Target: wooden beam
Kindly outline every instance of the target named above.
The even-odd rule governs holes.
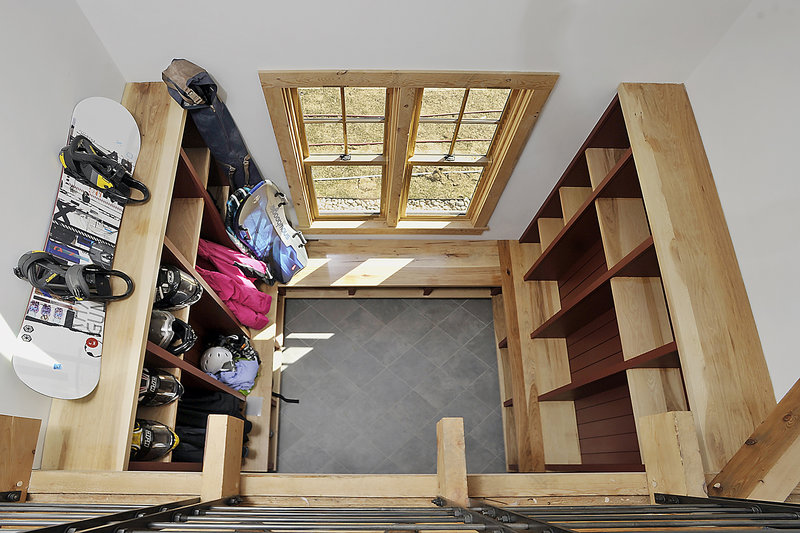
[[[294,276],[289,284],[290,287],[343,288],[382,287],[483,287],[500,285],[499,260],[496,241],[401,240],[343,239],[308,242],[307,249],[309,260],[308,265]]]
[[[800,380],[793,385],[776,407],[749,437],[731,459],[708,485],[709,496],[733,497],[776,501],[785,501],[800,482],[800,470],[797,466],[800,462]]]
[[[429,295],[424,294],[425,289],[409,287],[387,288],[375,287],[377,288],[359,288],[358,293],[358,298],[419,298],[426,297],[432,299],[447,299],[451,298],[466,299],[487,299],[493,296],[490,292],[494,289],[481,287],[468,288],[450,287],[438,287]],[[287,290],[284,288],[284,297],[289,299],[348,298],[348,290],[344,288],[337,288],[291,287]]]
[[[239,494],[240,490],[240,474],[242,462],[242,449],[244,424],[241,419],[225,415],[208,415],[200,495],[203,500],[213,500]]]
[[[437,444],[437,465],[438,495],[452,502],[459,507],[469,507],[469,502],[467,482],[464,429],[463,418],[447,417],[438,421],[436,426]]]
[[[704,485],[705,481],[696,430],[691,412],[683,411],[670,412],[640,417],[638,421],[638,429],[641,455],[645,466],[651,500],[655,504],[654,492],[690,496],[705,497]]]
[[[500,257],[503,294],[503,303],[506,326],[509,373],[511,377],[513,404],[513,415],[516,432],[518,468],[522,472],[544,471],[544,447],[542,439],[542,427],[539,409],[534,357],[529,336],[534,313],[531,303],[531,286],[526,284],[522,277],[538,252],[538,245],[524,245],[514,241],[498,241],[498,248]]]
[[[485,225],[477,226],[467,218],[455,218],[407,219],[398,221],[394,227],[388,225],[385,220],[379,218],[371,219],[332,220],[326,219],[318,219],[309,225],[300,224],[297,229],[302,231],[307,235],[350,234],[405,235],[479,235],[490,229]]]
[[[409,143],[410,133],[415,114],[415,104],[419,90],[414,88],[392,89],[392,97],[390,103],[392,109],[388,115],[390,119],[387,130],[388,136],[386,143],[389,155],[389,163],[387,169],[387,199],[386,224],[390,227],[395,227],[399,221],[400,214],[403,210],[401,203],[405,181],[406,160],[410,149]]]
[[[289,110],[294,108],[293,100],[287,89],[271,88],[264,86],[263,91],[270,118],[287,180],[290,194],[299,225],[306,228],[311,223],[312,215],[309,192],[303,176],[304,172],[301,157],[303,152],[300,143],[299,133]]]
[[[467,476],[470,498],[521,497],[570,496],[600,496],[631,495],[646,496],[648,493],[645,473],[538,473],[528,474],[521,473],[517,474],[479,474]]]
[[[721,470],[757,426],[775,407],[774,393],[746,292],[711,171],[684,85],[622,83],[619,88],[619,98],[629,136],[660,268],[676,341],[679,350],[688,399],[698,430],[705,471],[716,472]]]
[[[0,492],[21,491],[20,501],[25,501],[28,489],[39,431],[42,420],[4,415],[0,415]]]
[[[34,470],[31,475],[30,492],[41,496],[61,494],[84,495],[98,494],[195,496],[199,494],[202,474],[198,472],[166,472],[98,471],[38,470]]]
[[[444,88],[456,87],[487,88],[503,87],[515,89],[540,89],[550,91],[558,78],[558,73],[506,72],[422,71],[351,70],[279,71],[262,71],[258,72],[262,88],[340,86],[371,87],[421,87]]]

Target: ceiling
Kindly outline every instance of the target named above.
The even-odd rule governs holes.
[[[157,80],[172,58],[184,57],[204,67],[215,77],[261,172],[286,191],[286,182],[257,75],[258,70],[338,69],[556,71],[561,76],[489,224],[491,229],[481,238],[518,238],[612,97],[621,81],[684,82],[746,7],[749,0],[537,0],[506,0],[491,2],[476,0],[411,0],[388,2],[365,0],[271,2],[254,0],[171,2],[160,0],[75,0],[127,81]]]

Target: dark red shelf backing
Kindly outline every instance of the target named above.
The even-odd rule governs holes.
[[[191,306],[191,321],[193,325],[198,324],[204,329],[242,333],[249,335],[249,331],[242,325],[227,306],[216,293],[197,272],[169,238],[165,236],[161,262],[177,266],[194,277],[201,285],[204,291],[200,301]]]
[[[632,406],[627,383],[619,386],[575,401],[576,416],[581,454],[582,464],[641,464]]]
[[[502,403],[503,407],[512,407],[513,405],[513,398],[510,398],[506,400]]]
[[[498,348],[503,349],[508,347],[508,341],[507,337],[505,338],[503,338],[498,344]]]
[[[569,384],[539,396],[538,401],[564,401],[580,399],[622,385],[627,382],[625,371],[634,368],[680,368],[676,343],[674,341],[627,360],[614,363],[598,371],[595,375],[576,380]]]
[[[601,240],[594,201],[598,198],[642,197],[631,149],[629,149],[621,158],[599,185],[585,201],[569,221],[565,221],[565,225],[525,275],[524,280],[554,280],[574,263],[576,259],[582,255],[587,247]]]
[[[581,289],[571,292],[567,298],[562,301],[562,308],[530,334],[531,338],[561,338],[570,335],[586,324],[589,320],[604,311],[613,307],[613,299],[611,291],[610,280],[614,277],[622,276],[627,277],[651,277],[660,275],[652,237],[648,237],[615,265]]]
[[[202,462],[170,462],[148,461],[130,461],[128,469],[130,471],[164,471],[185,472],[189,471],[194,472],[198,472],[202,471]]]
[[[177,357],[155,344],[148,341],[146,347],[146,366],[150,366],[162,368],[178,368],[182,371],[180,380],[184,385],[192,387],[202,388],[207,390],[224,392],[229,394],[241,401],[245,401],[245,396],[240,392],[235,390],[216,379],[210,376],[197,367],[188,362]]]
[[[620,464],[610,463],[608,464],[599,463],[595,464],[545,464],[545,470],[553,472],[644,472],[645,468],[643,464],[639,463],[624,463]]]
[[[584,154],[587,148],[630,148],[630,143],[617,94],[606,109],[585,141],[579,149],[552,191],[544,202],[519,240],[524,243],[539,242],[538,219],[543,217],[558,218],[562,216],[560,200],[558,189],[563,186],[590,186],[589,176]]]
[[[234,247],[226,231],[222,219],[219,214],[215,203],[202,183],[185,150],[181,147],[173,193],[174,198],[201,198],[204,204],[201,228],[201,234],[208,239],[228,247]]]

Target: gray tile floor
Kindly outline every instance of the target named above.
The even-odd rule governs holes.
[[[283,404],[280,411],[278,471],[288,473],[436,473],[436,421],[445,416],[464,417],[468,472],[505,472],[501,413],[491,301],[487,299],[330,299],[308,300],[287,299],[285,311],[285,342],[282,393],[300,399],[300,404]]]

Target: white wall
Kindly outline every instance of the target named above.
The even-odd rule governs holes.
[[[686,84],[717,186],[759,331],[777,398],[781,398],[800,376],[800,350],[796,347],[800,322],[800,166],[797,161],[800,147],[800,3],[792,0],[757,0],[752,2],[706,58],[689,77]]]
[[[19,329],[30,292],[30,286],[13,275],[12,270],[22,252],[43,247],[61,170],[57,155],[66,140],[72,109],[77,102],[88,96],[105,96],[116,99],[121,97],[124,79],[76,4],[71,1],[56,0],[38,1],[3,1],[0,19],[0,70],[3,74],[0,86],[0,177],[2,184],[0,216],[4,253],[0,266],[0,376],[0,413],[47,420],[51,400],[29,389],[16,377],[11,365],[9,345]]]
[[[491,229],[480,238],[518,238],[612,97],[620,81],[684,81],[744,8],[747,0],[603,0],[433,0],[378,1],[370,0],[310,0],[285,2],[197,0],[191,3],[137,0],[135,10],[126,9],[130,0],[77,0],[82,9],[128,81],[156,80],[173,57],[187,58],[207,69],[227,93],[227,102],[262,172],[286,191],[286,181],[257,77],[258,69],[383,69],[560,71],[561,76],[489,224]],[[125,8],[125,23],[119,24],[119,12]]]

